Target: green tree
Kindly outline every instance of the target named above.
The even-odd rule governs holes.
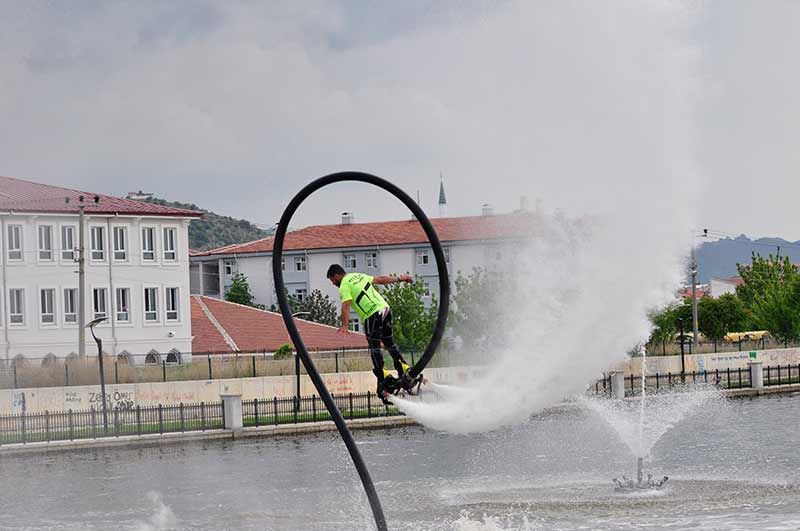
[[[288,359],[292,357],[293,349],[292,345],[287,343],[280,346],[273,354],[273,359],[276,360]]]
[[[425,294],[427,287],[418,277],[414,283],[397,283],[386,285],[382,290],[382,294],[392,309],[393,329],[394,340],[401,349],[419,351],[424,349],[432,337],[436,322],[438,307],[438,302],[435,296],[431,295],[431,303],[429,307],[425,307]]]
[[[254,296],[250,290],[249,284],[247,280],[247,277],[240,273],[233,274],[231,285],[225,293],[225,299],[226,301],[253,307],[260,307],[254,303]]]
[[[783,257],[770,255],[765,258],[754,252],[749,265],[736,264],[743,282],[735,292],[750,313],[750,327],[769,331],[772,336],[785,343],[800,339],[800,272],[797,266],[793,265],[788,257]]]
[[[747,323],[747,313],[744,305],[735,294],[725,294],[717,298],[705,297],[698,301],[698,312],[699,330],[706,337],[716,342],[722,340],[727,333],[743,331]]]
[[[509,274],[504,275],[477,267],[467,276],[459,272],[454,283],[455,287],[448,321],[455,335],[460,337],[465,345],[469,345],[476,350],[487,350],[492,340],[496,342],[507,336],[501,330],[506,322],[503,318],[505,311],[503,300],[515,300],[518,296],[514,287],[516,283],[514,276]]]
[[[692,328],[692,308],[690,299],[686,299],[681,303],[672,304],[660,310],[653,311],[648,315],[653,327],[648,343],[654,347],[661,344],[662,354],[666,352],[666,344],[679,339],[680,323],[681,319],[683,324],[684,334],[691,332]]]
[[[331,299],[328,295],[323,295],[319,289],[313,291],[301,301],[292,296],[288,297],[291,310],[293,314],[300,312],[305,312],[309,314],[300,317],[306,320],[332,326],[339,326],[340,322],[340,314],[336,304]]]

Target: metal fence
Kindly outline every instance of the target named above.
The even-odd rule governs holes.
[[[722,389],[734,389],[751,387],[751,367],[740,367],[709,371],[695,371],[683,373],[650,374],[646,375],[646,389],[656,391],[686,384],[706,384],[713,385]],[[800,383],[800,364],[794,365],[787,365],[763,366],[763,386],[769,386],[796,383]],[[635,395],[641,393],[641,376],[632,374],[625,377],[625,390],[627,395]],[[611,393],[611,376],[609,375],[595,382],[593,389],[596,394]]]
[[[127,355],[123,358],[104,356],[104,382],[118,384],[204,380],[288,375],[305,374],[305,369],[293,355],[286,359],[275,359],[271,353],[233,353],[193,354],[191,362],[185,363],[170,362],[163,359],[155,363],[146,361],[148,355]],[[99,384],[99,365],[97,356],[87,356],[83,358],[74,357],[62,358],[53,357],[14,359],[5,362],[0,360],[0,389],[55,387]],[[320,373],[331,373],[372,370],[373,365],[368,351],[361,349],[339,349],[331,351],[312,352],[311,356]],[[403,355],[413,364],[419,357],[419,353],[409,352]],[[442,356],[438,356],[430,366],[442,366],[448,362]],[[385,366],[392,367],[391,357],[385,356]]]
[[[173,432],[203,431],[225,427],[224,408],[222,402],[198,403],[108,409],[106,424],[101,409],[17,414],[0,416],[0,445],[4,444],[67,440],[93,439],[130,435],[161,434]],[[243,422],[245,426],[262,426],[313,422],[330,420],[330,415],[319,397],[313,396],[246,400],[242,402],[243,410]],[[343,416],[348,419],[396,416],[401,414],[396,407],[384,405],[375,393],[351,393],[346,395],[332,395]]]
[[[0,444],[39,442],[44,441],[73,440],[130,435],[193,431],[201,431],[224,427],[224,409],[221,402],[200,403],[136,407],[124,409],[117,408],[108,411],[106,423],[102,411],[93,409],[85,410],[33,413],[26,413],[0,416]]]

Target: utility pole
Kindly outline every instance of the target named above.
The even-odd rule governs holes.
[[[84,224],[85,207],[83,194],[79,198],[79,214],[78,237],[79,242],[78,253],[78,318],[78,332],[79,336],[78,355],[82,360],[86,354],[85,347],[85,318],[86,314],[85,307],[85,247]]]

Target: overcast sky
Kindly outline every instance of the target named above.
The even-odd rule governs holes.
[[[719,1],[707,3],[514,1],[288,2],[23,2],[0,0],[0,174],[116,195],[139,189],[264,224],[273,224],[291,195],[312,178],[338,170],[359,169],[390,178],[413,195],[419,190],[422,206],[435,213],[440,171],[444,176],[450,215],[476,215],[485,201],[504,212],[516,208],[522,194],[546,208],[579,213],[613,207],[617,194],[634,193],[644,202],[659,200],[642,176],[643,164],[627,165],[625,158],[656,153],[663,142],[665,157],[652,156],[653,175],[661,175],[674,158],[685,159],[672,170],[688,201],[695,195],[693,224],[721,231],[800,239],[798,208],[800,156],[800,69],[796,66],[800,40],[800,2]],[[314,197],[297,216],[296,225],[336,222],[341,211],[353,211],[361,221],[407,216],[395,202],[362,186],[343,185]]]

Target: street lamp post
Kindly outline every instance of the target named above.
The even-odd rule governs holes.
[[[294,357],[295,362],[296,382],[295,412],[299,411],[301,395],[300,388],[301,383],[300,378],[300,360],[299,356],[296,351]],[[305,311],[301,312],[292,313],[292,317],[295,318],[299,316],[310,316],[312,313]]]
[[[105,384],[102,346],[102,340],[95,335],[94,326],[108,319],[105,317],[101,317],[93,320],[85,326],[90,329],[92,335],[98,347],[99,371],[101,391],[102,409],[103,416],[104,434],[108,434],[108,421],[106,395]]]
[[[683,318],[678,318],[680,343],[681,361],[681,379],[682,383],[685,383],[685,361],[684,354],[685,356],[684,348],[684,344],[685,340],[684,335],[684,327]]]

